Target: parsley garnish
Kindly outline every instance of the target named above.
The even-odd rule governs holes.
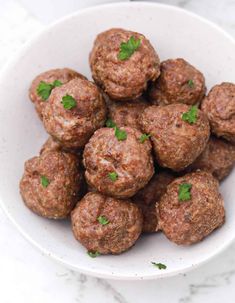
[[[160,263],[151,262],[154,266],[158,268],[160,270],[165,269],[168,267],[164,264]]]
[[[62,99],[61,103],[62,103],[64,108],[70,110],[77,106],[76,100],[73,97],[69,95],[66,95],[62,97]]]
[[[188,82],[188,86],[191,88],[194,88],[194,82],[191,78]]]
[[[141,41],[140,39],[135,39],[132,35],[129,40],[126,42],[122,42],[120,45],[120,49],[118,55],[118,59],[123,61],[129,59],[135,51],[139,48]]]
[[[117,127],[115,127],[115,135],[119,142],[120,141],[126,140],[127,136],[127,134],[125,130],[121,130]]]
[[[56,80],[52,83],[47,83],[43,81],[40,82],[37,88],[37,93],[45,102],[48,99],[51,93],[51,92],[54,88],[62,85],[62,82],[58,81],[60,80]]]
[[[101,254],[97,251],[96,252],[88,251],[87,253],[91,258],[95,258]]]
[[[192,186],[192,184],[187,183],[183,183],[179,185],[178,195],[179,201],[187,201],[191,199],[191,191],[190,193]]]
[[[140,143],[143,143],[152,135],[148,134],[142,134],[140,138],[139,137]]]
[[[188,112],[183,113],[182,118],[182,120],[187,122],[191,124],[192,124],[196,123],[197,119],[198,109],[198,107],[194,105],[195,106],[191,106]]]
[[[98,222],[102,225],[106,225],[109,224],[109,220],[104,216],[100,216],[97,218]]]
[[[112,181],[116,181],[118,178],[118,174],[116,172],[112,172],[108,174],[108,176]]]
[[[46,186],[47,188],[50,183],[49,179],[45,176],[41,176],[41,185],[46,188]]]
[[[111,119],[107,119],[106,123],[106,127],[111,128],[115,128],[116,126],[115,122]]]

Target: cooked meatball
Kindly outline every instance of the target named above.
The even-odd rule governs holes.
[[[77,205],[71,215],[73,232],[76,239],[91,252],[97,252],[101,254],[119,254],[127,250],[134,245],[142,230],[143,219],[140,209],[133,203],[127,200],[121,200],[105,196],[99,193],[88,193]]]
[[[222,180],[230,173],[232,169],[235,164],[235,146],[225,140],[219,139],[215,137],[211,137],[205,149],[200,156],[196,159],[194,163],[190,165],[187,169],[189,171],[200,169],[210,171],[218,180]]]
[[[49,101],[44,109],[43,122],[47,132],[65,148],[81,148],[86,144],[96,129],[102,127],[106,119],[106,107],[105,102],[98,88],[91,82],[84,79],[77,78],[60,87],[55,88],[50,95]]]
[[[94,81],[100,86],[101,86],[111,99],[124,100],[134,99],[140,96],[146,88],[149,80],[154,80],[159,76],[160,72],[159,64],[160,65],[158,56],[149,41],[142,34],[122,29],[115,28],[101,33],[97,37],[90,55],[90,65]],[[129,58],[124,59],[120,59],[120,50],[122,43],[127,43],[134,38],[136,42],[139,38],[140,41],[140,45]]]
[[[203,74],[183,59],[179,58],[180,59],[170,59],[162,62],[160,67],[161,71],[160,77],[151,85],[149,92],[149,98],[153,104],[158,105],[165,105],[175,103],[182,103],[190,105],[194,104],[199,103],[205,94],[206,89],[205,84],[205,80]]]
[[[43,153],[39,156],[33,158],[25,162],[25,171],[20,183],[20,193],[27,207],[37,214],[47,218],[60,219],[65,218],[68,216],[75,205],[79,196],[81,181],[81,175],[76,156],[72,154],[56,151],[52,151],[50,152]]]
[[[174,180],[174,176],[166,171],[160,171],[155,174],[147,185],[142,189],[138,191],[136,195],[132,197],[132,201],[138,205],[141,209],[143,214],[143,232],[154,232],[158,230],[158,222],[156,214],[156,203],[158,203],[161,197],[165,192],[168,184]]]
[[[159,204],[158,211],[159,225],[169,240],[173,241],[177,244],[189,245],[200,241],[211,233],[215,229],[221,226],[225,220],[224,202],[219,192],[219,185],[217,180],[209,172],[203,171],[198,171],[177,179],[168,185],[166,193],[162,197]],[[184,192],[180,191],[185,184],[190,185],[191,187],[189,196]]]
[[[117,130],[110,128],[102,128],[96,131],[88,143],[85,147],[83,157],[83,162],[86,169],[85,176],[88,184],[100,192],[107,195],[119,198],[127,198],[133,196],[137,191],[145,186],[151,178],[154,172],[153,161],[151,154],[151,145],[148,139],[141,143],[140,138],[142,134],[139,130],[128,127],[123,128],[118,129],[122,134],[126,134],[126,139],[122,140],[118,140],[118,135]]]
[[[210,91],[207,97],[204,98],[201,108],[204,113],[206,113],[210,122],[212,133],[219,137],[222,137],[235,144],[235,84],[231,83],[222,83],[222,84],[214,86]]]
[[[37,112],[40,118],[42,119],[43,115],[43,111],[48,100],[51,92],[56,86],[54,81],[60,81],[56,83],[58,84],[56,85],[62,85],[77,77],[81,78],[86,79],[85,76],[82,75],[71,69],[67,68],[64,68],[60,69],[55,69],[44,72],[37,76],[33,81],[30,87],[29,92],[29,97],[34,104]],[[45,86],[43,92],[42,88],[40,91],[40,83],[43,83],[47,84],[47,89]]]
[[[193,108],[185,104],[172,104],[165,106],[149,106],[142,114],[140,123],[141,123],[143,131],[151,135],[151,140],[153,144],[156,159],[162,167],[167,167],[173,170],[178,171],[182,170],[192,163],[200,154],[204,149],[209,138],[210,131],[208,119],[205,114],[198,109],[194,112],[194,116],[195,120],[189,121],[185,120],[184,117],[186,114],[186,119]]]
[[[148,104],[144,99],[143,97],[138,98],[138,99],[127,102],[110,102],[109,109],[109,117],[118,127],[123,126],[131,126],[129,127],[140,129],[139,121],[139,117],[140,115],[148,105]]]

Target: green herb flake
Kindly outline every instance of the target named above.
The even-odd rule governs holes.
[[[41,185],[45,188],[47,188],[50,183],[49,179],[45,176],[41,176]]]
[[[191,78],[188,82],[188,86],[191,88],[194,88],[194,82]]]
[[[107,119],[106,123],[106,127],[111,128],[115,128],[116,126],[115,122],[111,119]]]
[[[87,253],[91,258],[95,258],[101,255],[100,254],[98,251],[94,252],[92,251],[88,251]]]
[[[118,140],[118,141],[122,141],[126,140],[127,136],[127,134],[125,130],[121,130],[117,127],[115,127],[115,135]]]
[[[144,144],[143,143],[148,139],[150,139],[148,138],[152,135],[148,134],[142,134],[140,138],[139,137],[140,143]]]
[[[104,216],[100,216],[97,218],[98,222],[102,225],[106,225],[109,224],[109,220]]]
[[[45,101],[49,98],[51,93],[54,88],[62,85],[62,82],[58,80],[56,80],[52,83],[47,83],[43,81],[40,82],[37,88],[37,94]]]
[[[75,99],[71,96],[70,95],[66,95],[62,97],[62,99],[61,103],[62,103],[64,108],[70,110],[76,107],[77,103]]]
[[[179,201],[187,201],[191,199],[191,192],[192,184],[187,183],[183,183],[179,185],[178,195]]]
[[[139,39],[135,39],[132,35],[129,40],[126,42],[122,42],[120,45],[120,49],[118,55],[118,59],[122,61],[125,60],[129,59],[133,54],[139,47],[141,43],[141,40]]]
[[[196,123],[198,116],[198,107],[194,105],[195,106],[191,106],[188,112],[183,113],[182,118],[182,120],[188,122],[189,124],[193,124]]]
[[[108,176],[110,179],[110,180],[114,182],[115,181],[118,179],[118,174],[115,172],[110,172],[108,175]]]
[[[154,266],[158,268],[160,270],[165,269],[168,267],[166,265],[161,263],[151,262]]]

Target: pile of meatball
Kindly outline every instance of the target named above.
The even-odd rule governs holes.
[[[182,58],[170,59],[160,62],[158,55],[148,39],[142,34],[122,29],[114,28],[101,33],[96,37],[89,58],[93,81],[88,80],[84,75],[68,68],[49,70],[37,76],[30,86],[29,95],[49,137],[38,156],[26,161],[24,174],[20,182],[20,192],[26,206],[36,214],[51,219],[60,219],[71,218],[72,231],[75,237],[88,251],[91,256],[102,254],[120,254],[133,246],[142,233],[163,232],[168,239],[179,245],[190,245],[202,240],[225,222],[224,202],[219,190],[219,182],[229,175],[235,163],[235,83],[218,83],[206,94],[205,78],[199,70]]]

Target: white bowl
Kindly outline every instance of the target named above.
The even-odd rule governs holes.
[[[73,238],[69,222],[61,222],[43,219],[29,211],[24,205],[19,194],[18,184],[23,172],[23,165],[25,160],[37,154],[47,136],[28,98],[28,88],[32,79],[39,73],[51,68],[68,66],[90,77],[88,58],[95,36],[100,32],[112,27],[121,27],[140,32],[148,37],[160,55],[161,60],[168,58],[183,57],[201,70],[205,75],[208,88],[222,81],[235,81],[235,43],[226,33],[211,23],[193,14],[174,7],[151,3],[120,3],[90,8],[78,12],[64,19],[49,27],[27,44],[15,58],[5,69],[0,76],[0,119],[1,123],[0,138],[0,199],[2,207],[24,236],[47,255],[76,270],[95,276],[119,279],[150,279],[183,273],[208,260],[217,254],[233,241],[235,233],[235,185],[235,170],[224,182],[221,187],[227,212],[227,219],[225,225],[201,242],[190,247],[177,246],[169,241],[160,233],[143,236],[131,250],[118,256],[103,256],[93,259],[88,256],[85,249]],[[160,271],[151,264],[152,261],[167,264],[167,269]]]

